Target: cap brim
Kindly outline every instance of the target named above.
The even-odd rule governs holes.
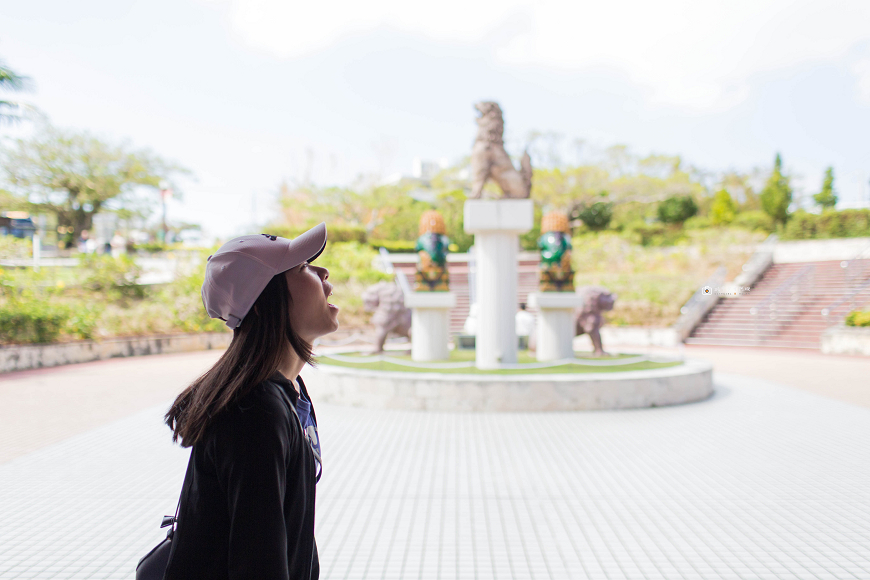
[[[285,271],[293,268],[304,262],[312,262],[322,253],[325,248],[327,240],[327,232],[325,223],[320,223],[291,241],[288,246],[288,261],[281,267],[281,271]]]

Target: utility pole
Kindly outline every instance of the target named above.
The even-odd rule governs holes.
[[[166,219],[167,213],[167,199],[172,197],[173,193],[167,181],[161,181],[160,185],[160,192],[162,207],[162,239],[160,240],[163,244],[167,244],[168,228]]]

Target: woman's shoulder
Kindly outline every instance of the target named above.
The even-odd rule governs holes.
[[[288,435],[289,415],[288,404],[281,392],[281,387],[268,379],[255,385],[235,401],[230,403],[214,422],[215,431],[220,432],[243,430],[247,432],[261,432],[265,434],[277,432]]]

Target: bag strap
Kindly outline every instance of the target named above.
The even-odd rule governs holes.
[[[285,401],[286,401],[296,419],[303,437],[307,440],[305,433],[305,429],[301,422],[297,412],[295,406],[283,388],[279,384],[277,387]],[[318,455],[309,442],[309,445],[314,453],[315,459],[319,465],[320,468],[315,479],[315,483],[319,482],[322,475],[323,468],[322,465],[322,460],[320,460]]]

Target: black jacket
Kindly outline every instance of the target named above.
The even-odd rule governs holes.
[[[319,576],[319,564],[314,534],[316,466],[313,452],[303,434],[297,418],[282,394],[282,389],[295,407],[298,394],[287,379],[277,372],[219,415],[208,429],[204,438],[193,446],[182,490],[177,529],[172,544],[165,580],[227,579],[290,580],[316,580]],[[308,399],[304,384],[299,378],[299,384]]]

